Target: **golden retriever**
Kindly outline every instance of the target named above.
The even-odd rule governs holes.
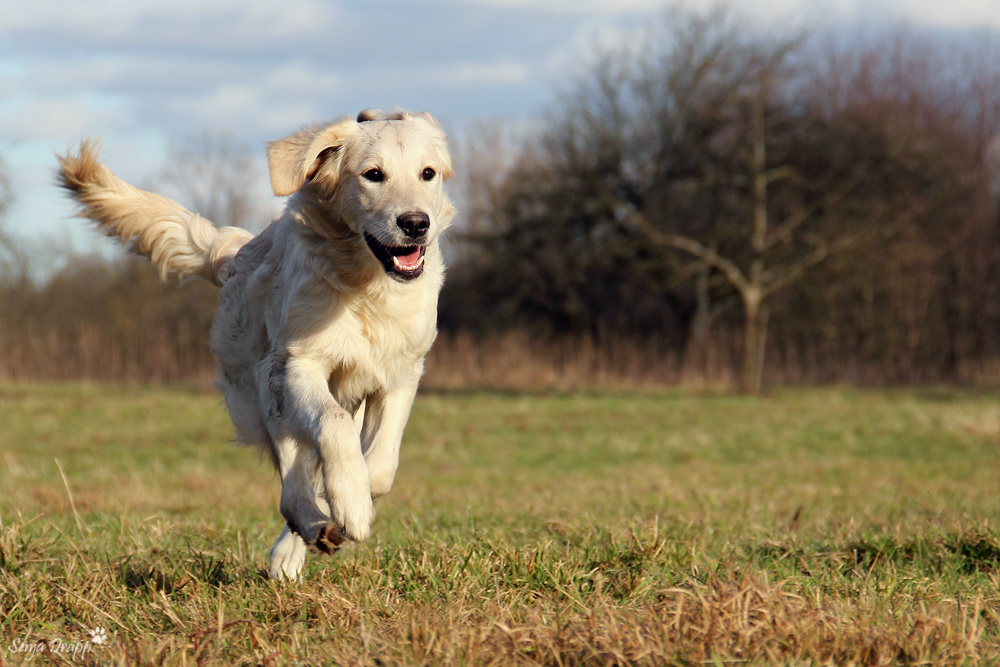
[[[132,250],[151,259],[164,275],[199,276],[222,287],[211,339],[219,370],[218,381],[240,442],[258,444],[269,453],[282,482],[280,511],[287,524],[271,550],[269,572],[273,578],[298,579],[308,549],[329,554],[346,542],[367,539],[375,516],[373,500],[389,492],[398,464],[399,447],[428,351],[436,335],[436,308],[444,270],[438,239],[455,213],[442,185],[454,173],[444,132],[428,114],[369,110],[352,119],[310,127],[267,146],[271,185],[276,196],[290,195],[284,213],[257,237],[236,227],[219,228],[169,199],[133,188],[98,161],[98,142],[85,141],[78,153],[60,157],[60,182],[81,205],[80,215],[94,220],[105,233],[131,245]]]

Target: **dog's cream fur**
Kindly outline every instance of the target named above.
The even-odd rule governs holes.
[[[118,178],[98,160],[98,144],[85,141],[78,154],[61,157],[61,183],[82,205],[81,213],[152,261],[165,274],[199,276],[223,287],[212,339],[219,370],[218,381],[240,441],[259,445],[269,452],[282,481],[280,510],[287,524],[270,553],[270,575],[275,578],[298,578],[308,549],[329,553],[348,540],[365,541],[375,516],[372,500],[390,491],[396,469],[401,438],[423,368],[423,359],[436,335],[436,306],[444,271],[437,238],[455,213],[442,184],[453,173],[444,133],[427,114],[364,112],[354,119],[308,128],[269,145],[270,178],[275,195],[291,195],[284,214],[256,237],[239,228],[219,228],[168,199],[136,189]]]

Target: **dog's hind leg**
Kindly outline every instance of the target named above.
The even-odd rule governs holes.
[[[269,562],[269,575],[270,579],[296,581],[304,565],[307,552],[307,547],[303,539],[289,528],[287,523],[270,551]]]

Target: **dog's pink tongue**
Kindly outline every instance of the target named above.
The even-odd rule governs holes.
[[[414,269],[420,265],[422,258],[422,254],[419,248],[415,248],[412,253],[401,255],[397,255],[393,257],[394,263],[399,267],[405,269]]]

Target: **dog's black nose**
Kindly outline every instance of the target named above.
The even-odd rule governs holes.
[[[420,212],[416,213],[408,213],[401,215],[397,218],[397,226],[409,237],[415,239],[422,237],[428,232],[430,225],[429,216],[425,213]]]

